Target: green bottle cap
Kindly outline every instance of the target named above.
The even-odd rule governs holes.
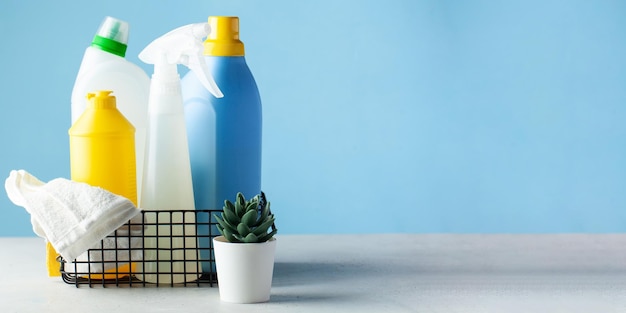
[[[102,23],[92,42],[91,46],[116,55],[121,57],[125,57],[127,46],[129,27],[127,22],[107,16]]]

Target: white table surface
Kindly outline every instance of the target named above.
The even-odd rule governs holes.
[[[0,238],[0,245],[3,251],[0,264],[3,273],[0,279],[0,312],[244,312],[472,312],[626,312],[626,234],[601,235],[581,234],[547,235],[515,235],[391,234],[387,235],[277,235],[278,242],[271,302],[259,304],[230,304],[220,302],[217,287],[108,288],[67,285],[58,278],[47,278],[44,261],[44,242],[38,238]]]

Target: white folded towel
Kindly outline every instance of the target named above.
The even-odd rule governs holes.
[[[139,209],[129,200],[100,188],[62,178],[58,178],[45,183],[23,170],[13,170],[5,182],[5,189],[11,201],[15,204],[23,207],[30,213],[34,232],[49,241],[56,250],[68,261],[76,259],[87,260],[87,249],[100,247],[100,241],[140,213]],[[114,251],[104,253],[89,253],[90,262],[108,260],[121,260],[124,256],[128,259],[129,245],[140,244],[140,236],[136,238],[123,238],[116,240],[105,239],[105,248],[126,248],[126,252],[122,250],[121,255]],[[94,266],[90,272],[102,272],[102,267]],[[104,270],[115,267],[115,263],[110,266],[105,266]],[[127,227],[122,227],[120,231],[129,231]],[[140,259],[135,256],[131,259]]]
[[[143,229],[139,225],[140,221],[136,224],[132,221],[133,226],[129,227],[125,225],[115,231],[115,235],[111,234],[95,245],[90,247],[88,252],[85,252],[78,256],[74,262],[67,262],[64,267],[64,272],[72,274],[77,274],[81,276],[88,273],[101,273],[121,266],[130,262],[140,262],[143,258],[142,248],[143,246]]]

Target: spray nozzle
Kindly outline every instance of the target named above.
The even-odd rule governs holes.
[[[200,81],[215,97],[219,98],[223,97],[223,95],[213,78],[204,59],[203,52],[203,39],[210,33],[210,27],[208,23],[197,23],[180,27],[169,32],[153,41],[139,54],[139,58],[146,63],[155,65],[155,68],[153,77],[164,75],[171,76],[177,75],[176,64],[182,64],[188,67],[197,76]]]

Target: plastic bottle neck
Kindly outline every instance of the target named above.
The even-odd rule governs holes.
[[[87,98],[90,103],[90,107],[94,109],[116,109],[116,100],[115,96],[111,95],[112,91],[104,90],[94,93],[87,94]]]
[[[116,109],[116,104],[113,103],[113,104],[105,102],[94,102],[92,105],[94,109],[99,110],[105,110]]]
[[[208,41],[208,40],[204,42],[204,56],[245,56],[244,47],[242,42],[219,40],[221,41]]]
[[[179,75],[177,69],[177,65],[162,62],[154,64],[154,72],[152,78],[161,80],[166,81],[179,81]]]

